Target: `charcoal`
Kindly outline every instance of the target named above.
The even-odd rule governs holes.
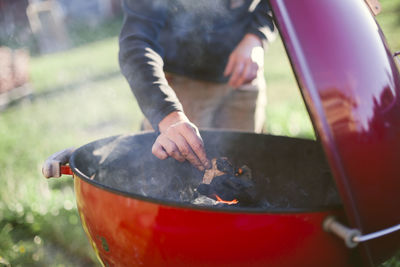
[[[228,162],[226,158],[213,158],[211,161],[212,168],[205,170],[202,182],[206,184],[210,184],[213,179],[218,176],[226,174],[227,173],[221,170],[223,169],[227,169],[225,170],[232,171],[233,167],[230,168],[231,164]]]
[[[216,199],[214,195],[216,193],[213,190],[212,186],[208,184],[201,183],[196,189],[197,192],[202,195],[206,196],[210,196],[210,198]]]
[[[212,182],[209,185],[205,184],[200,184],[196,191],[199,193],[205,195],[215,200],[217,196],[226,201],[231,201],[235,199],[239,201],[239,203],[244,204],[253,204],[255,201],[255,195],[256,195],[253,181],[245,180],[241,179],[235,176],[223,175],[214,178]]]
[[[217,169],[221,171],[222,172],[229,174],[233,174],[234,173],[234,169],[233,165],[229,162],[227,158],[223,157],[222,158],[218,158],[216,159],[216,163]]]
[[[216,169],[222,173],[216,176],[208,183],[203,183],[198,186],[196,190],[199,194],[206,196],[216,201],[218,197],[225,201],[230,201],[237,200],[240,206],[249,206],[256,203],[256,192],[254,183],[251,174],[251,169],[245,165],[240,168],[235,169],[231,163],[225,158],[214,159]]]
[[[243,179],[247,179],[252,180],[252,174],[251,170],[248,166],[244,165],[241,167],[236,169],[235,172],[235,176],[239,176]]]

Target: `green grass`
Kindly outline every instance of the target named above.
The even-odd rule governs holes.
[[[41,92],[55,89],[64,88],[73,83],[89,81],[95,79],[99,76],[111,73],[119,73],[118,59],[117,55],[118,51],[118,42],[117,37],[109,37],[109,38],[78,47],[69,51],[37,57],[31,58],[31,80],[36,92]]]
[[[291,70],[291,67],[280,38],[271,44],[266,54],[265,66],[265,70],[268,88],[267,93],[268,103],[266,111],[267,119],[267,131],[272,134],[279,135],[295,136],[314,139],[315,137],[312,125],[295,78]]]
[[[142,116],[127,85],[120,75],[106,80],[97,82],[89,79],[74,89],[59,92],[49,96],[37,98],[32,102],[28,102],[11,108],[0,115],[0,180],[2,184],[0,191],[1,198],[0,211],[0,257],[14,266],[60,266],[61,262],[65,266],[87,266],[95,263],[92,250],[82,230],[76,209],[71,177],[47,181],[40,174],[41,165],[47,157],[56,151],[72,146],[77,147],[93,140],[112,135],[137,131]],[[71,58],[80,57],[81,49],[68,51],[63,55]]]
[[[400,35],[399,31],[400,27],[400,0],[384,0],[380,1],[382,5],[382,13],[378,14],[376,18],[379,24],[383,30],[385,36],[388,42],[391,51],[400,51]]]
[[[119,73],[117,57],[118,47],[116,34],[90,43],[78,42],[80,46],[64,52],[43,56],[32,57],[30,64],[31,80],[36,96],[33,101],[28,101],[10,108],[0,114],[0,226],[0,266],[93,266],[98,264],[82,229],[76,208],[71,178],[66,177],[56,180],[45,180],[41,175],[41,165],[48,156],[57,151],[72,146],[78,147],[91,141],[107,136],[138,131],[142,115],[124,79]],[[272,43],[266,56],[266,76],[268,85],[267,130],[274,134],[315,138],[311,123],[282,44],[279,39]],[[400,50],[400,0],[384,0],[382,4],[384,12],[376,17],[384,31],[392,51]],[[385,266],[400,266],[399,258],[395,257],[385,263]],[[87,34],[87,29],[83,29],[83,34]]]

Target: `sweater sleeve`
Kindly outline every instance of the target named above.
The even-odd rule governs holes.
[[[162,47],[157,42],[159,33],[165,22],[167,13],[166,0],[123,0],[124,21],[119,38],[119,60],[121,71],[127,80],[134,94],[143,113],[149,120],[155,130],[158,130],[158,125],[161,120],[170,113],[174,111],[182,111],[182,107],[173,90],[168,84],[163,71]]]
[[[256,35],[263,41],[264,47],[266,42],[270,42],[274,40],[276,36],[274,22],[273,24],[272,14],[267,0],[260,0],[253,11],[253,16],[252,21],[249,27],[248,32]]]

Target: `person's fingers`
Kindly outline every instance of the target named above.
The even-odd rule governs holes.
[[[238,79],[243,71],[244,67],[244,65],[242,61],[238,61],[235,65],[231,76],[229,82],[228,80],[228,84],[232,86],[233,87],[235,87],[235,83],[236,84]]]
[[[258,71],[259,67],[257,63],[253,63],[252,65],[251,63],[251,70],[248,80],[249,78],[249,82],[250,81],[254,80],[257,76]]]
[[[187,160],[194,166],[199,169],[199,170],[204,171],[205,167],[203,164],[192,149],[190,145],[187,141],[182,135],[178,134],[177,136],[174,136],[174,141],[183,157]]]
[[[194,166],[203,172],[207,168],[211,168],[211,164],[206,155],[204,144],[197,127],[193,124],[189,122],[185,122],[183,123],[178,123],[168,127],[166,131],[160,134],[153,146],[152,151],[154,155],[161,159],[165,159],[170,156],[181,162],[187,160]]]
[[[168,155],[181,162],[185,162],[185,158],[181,153],[176,143],[175,144],[175,140],[171,140],[171,138],[164,134],[162,134],[159,136],[159,140],[161,145]]]
[[[251,77],[252,67],[252,63],[248,61],[246,63],[242,72],[236,81],[233,85],[235,87],[239,87],[249,80],[250,75]]]
[[[252,81],[253,80],[257,77],[257,73],[259,68],[257,64],[249,61],[246,65],[240,77],[236,82],[236,83],[232,85],[233,87],[237,88]]]
[[[247,73],[243,75],[243,80],[239,82],[241,83],[236,86],[239,87],[245,84],[249,83],[254,80],[257,76],[258,70],[259,68],[257,64],[253,62],[252,61],[249,65]]]
[[[233,67],[235,64],[235,58],[232,54],[231,56],[229,56],[228,62],[225,68],[224,72],[224,76],[227,76],[231,74],[233,69]]]
[[[256,78],[259,70],[259,65],[257,63],[253,63],[252,66],[252,68],[250,80],[252,80]]]
[[[158,158],[162,160],[163,160],[169,157],[168,156],[167,152],[163,149],[162,145],[158,142],[159,138],[158,140],[159,136],[153,145],[152,148],[152,153]]]
[[[206,153],[204,147],[204,143],[197,129],[197,128],[190,127],[189,125],[185,125],[183,131],[181,131],[181,135],[182,135],[189,145],[191,149],[202,164],[202,166],[206,168],[207,169],[211,168],[211,164],[206,155]]]

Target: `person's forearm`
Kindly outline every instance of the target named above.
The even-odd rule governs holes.
[[[169,86],[162,73],[156,74],[163,71],[154,69],[154,63],[146,58],[140,58],[140,55],[131,55],[131,60],[121,64],[121,68],[122,72],[127,79],[131,88],[143,113],[149,120],[156,131],[159,123],[165,116],[174,111],[181,111],[182,107],[177,98],[173,90]]]
[[[122,73],[126,78],[135,96],[140,107],[144,114],[149,120],[156,131],[159,123],[170,112],[183,110],[177,98],[174,92],[169,86],[163,71],[162,49],[158,44],[158,34],[165,20],[165,10],[160,7],[156,8],[151,6],[151,1],[142,0],[138,1],[132,1],[124,0],[123,7],[125,18],[124,23],[120,35],[120,43],[119,60]]]

